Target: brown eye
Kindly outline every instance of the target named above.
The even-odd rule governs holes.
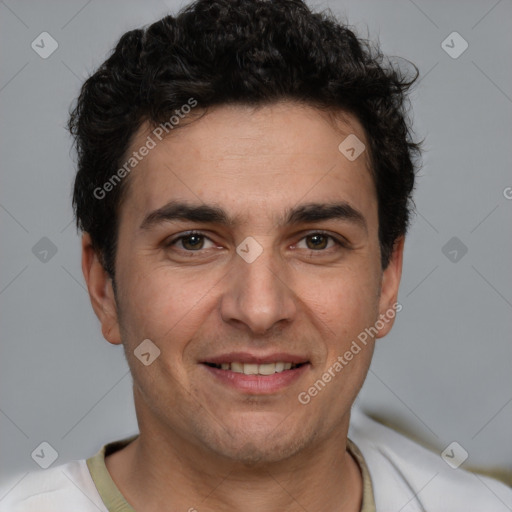
[[[199,250],[203,248],[204,244],[204,235],[192,234],[180,238],[183,248],[187,250]]]
[[[190,232],[175,238],[166,244],[166,247],[169,248],[177,246],[179,250],[187,252],[198,252],[204,249],[208,249],[213,247],[214,243],[205,235],[201,233],[197,232]]]
[[[306,242],[308,249],[317,250],[321,250],[327,248],[329,238],[333,238],[331,237],[319,233],[311,235],[304,238],[309,241]]]
[[[297,246],[297,248],[320,252],[331,252],[328,250],[335,249],[339,249],[347,247],[342,241],[329,234],[321,232],[315,232],[317,233],[312,233],[302,238]]]

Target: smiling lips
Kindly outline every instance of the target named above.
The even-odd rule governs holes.
[[[237,373],[242,373],[246,375],[260,375],[265,376],[272,375],[275,373],[280,373],[286,370],[294,369],[306,363],[293,363],[280,361],[278,362],[273,362],[260,364],[252,363],[245,363],[237,362],[216,364],[212,363],[204,363],[210,366],[223,370],[228,370]]]
[[[228,354],[212,357],[202,361],[202,365],[215,380],[215,381],[245,394],[258,395],[266,395],[284,392],[290,386],[297,381],[311,369],[311,364],[307,357],[286,353],[277,353],[261,356],[247,352],[233,352]]]
[[[301,356],[283,353],[264,356],[258,356],[248,353],[237,352],[214,357],[207,360],[202,363],[209,367],[239,374],[261,376],[270,376],[290,370],[294,370],[308,363],[307,359]]]

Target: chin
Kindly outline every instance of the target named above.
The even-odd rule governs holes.
[[[218,454],[233,462],[236,462],[248,467],[262,467],[266,465],[280,462],[289,458],[296,454],[300,449],[300,443],[292,442],[269,443],[268,441],[263,444],[258,443],[253,440],[247,441],[240,440],[239,442],[234,443],[229,446],[218,446],[212,447]]]
[[[251,467],[280,462],[293,456],[312,443],[315,437],[314,431],[309,432],[303,427],[291,428],[281,418],[281,424],[269,422],[265,424],[240,425],[235,429],[231,428],[221,433],[219,437],[214,439],[210,436],[203,440],[213,452],[225,458]]]

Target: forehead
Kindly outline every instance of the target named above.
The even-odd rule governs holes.
[[[207,114],[191,122],[186,119],[179,127],[161,140],[154,134],[153,128],[146,124],[141,127],[134,138],[127,156],[150,141],[151,148],[130,174],[121,212],[122,217],[127,210],[142,216],[174,199],[197,203],[219,204],[240,218],[264,213],[274,218],[282,210],[288,209],[302,200],[306,203],[321,201],[333,202],[340,199],[357,204],[359,208],[369,208],[375,201],[375,192],[370,170],[370,157],[365,149],[354,161],[338,149],[345,140],[360,143],[358,150],[367,145],[364,131],[355,117],[345,114],[334,117],[311,107],[285,102],[257,108],[237,105],[223,106],[209,110]]]

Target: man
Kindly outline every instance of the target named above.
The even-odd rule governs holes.
[[[418,145],[412,140],[403,105],[411,82],[347,29],[325,14],[313,14],[302,1],[199,0],[174,18],[169,16],[144,29],[125,33],[112,55],[84,85],[70,121],[79,156],[73,203],[82,236],[82,268],[93,308],[108,342],[123,345],[133,378],[139,435],[107,445],[95,456],[28,476],[0,502],[0,510],[77,511],[365,511],[505,511],[512,505],[512,491],[492,480],[450,468],[441,458],[367,418],[351,409],[369,368],[376,339],[387,335],[401,306],[397,300]]]

